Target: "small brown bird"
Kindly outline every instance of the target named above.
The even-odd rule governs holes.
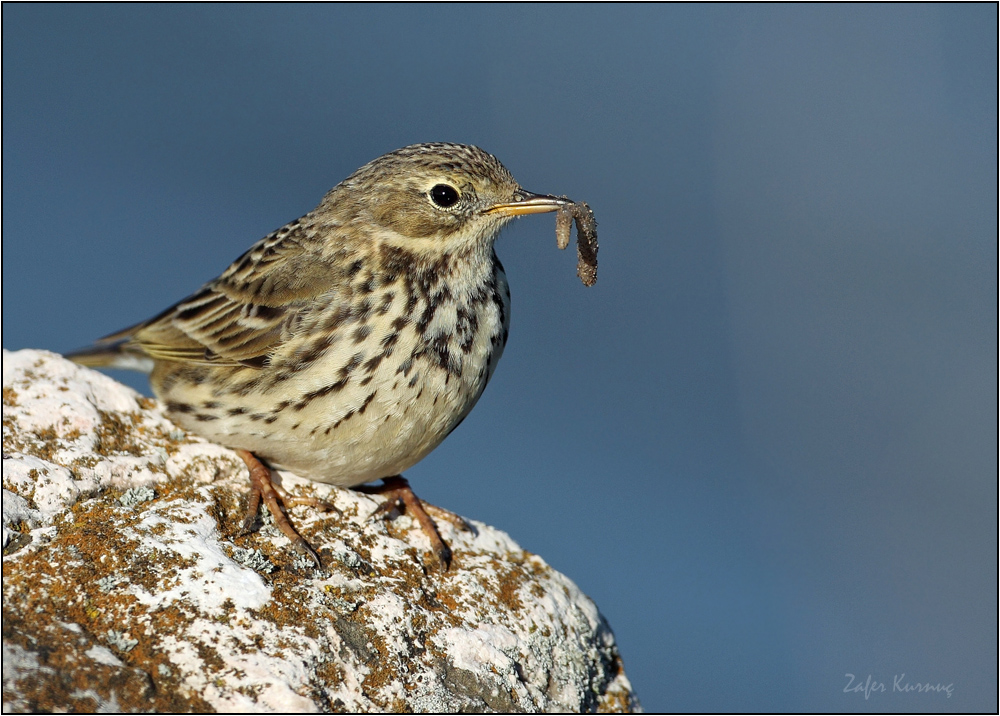
[[[278,505],[316,502],[289,497],[272,484],[267,464],[315,481],[350,487],[382,478],[385,491],[420,521],[446,569],[451,554],[401,474],[432,451],[470,413],[492,375],[507,340],[510,312],[509,286],[493,246],[501,228],[517,215],[556,211],[574,204],[568,199],[526,192],[495,157],[474,146],[435,143],[407,146],[364,165],[325,195],[318,207],[257,242],[216,279],[153,318],[109,336],[67,357],[83,365],[134,368],[149,371],[152,388],[175,424],[217,443],[236,449],[249,468],[252,486],[251,522],[262,498],[283,531],[319,564],[318,556],[295,530]]]

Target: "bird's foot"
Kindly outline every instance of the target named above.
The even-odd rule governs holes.
[[[298,505],[309,505],[325,511],[340,511],[332,505],[316,498],[308,497],[294,497],[271,480],[271,471],[250,452],[238,448],[236,452],[248,467],[251,487],[247,514],[240,533],[245,534],[250,532],[262,500],[273,517],[275,524],[292,542],[295,547],[310,558],[318,569],[323,567],[318,554],[297,531],[282,508],[282,503],[287,507]]]
[[[421,503],[424,507],[426,511],[434,513],[437,519],[443,519],[449,522],[459,530],[465,532],[476,533],[475,529],[469,522],[459,515],[449,510],[429,503],[421,500]]]
[[[282,503],[285,507],[298,506],[302,505],[313,507],[321,511],[326,512],[331,511],[340,514],[341,512],[337,507],[330,503],[315,497],[303,496],[293,496],[281,486],[272,482],[271,485],[280,498]]]
[[[389,498],[373,512],[369,519],[387,518],[396,510],[405,511],[417,520],[430,541],[432,550],[442,566],[443,571],[448,571],[453,554],[441,537],[435,524],[427,512],[422,501],[415,495],[406,479],[401,476],[383,478],[383,485],[355,488],[369,494],[380,494]],[[452,514],[428,504],[426,505],[443,513]],[[468,529],[468,524],[459,518],[466,529]]]

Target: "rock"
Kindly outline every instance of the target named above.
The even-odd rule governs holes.
[[[496,529],[474,521],[465,529],[441,512],[432,512],[455,557],[449,572],[435,568],[425,535],[406,514],[389,521],[367,520],[381,499],[278,473],[285,488],[333,502],[343,514],[293,507],[292,518],[324,560],[323,570],[314,569],[271,524],[248,536],[236,536],[248,483],[242,462],[233,452],[180,431],[164,417],[157,404],[105,376],[43,351],[3,352],[3,711],[632,711],[638,708],[612,634],[595,605],[570,581]]]

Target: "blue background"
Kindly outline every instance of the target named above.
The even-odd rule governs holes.
[[[589,201],[600,223],[601,265],[598,286],[586,290],[574,275],[575,257],[556,251],[552,216],[521,218],[497,243],[513,289],[513,326],[505,357],[477,409],[436,452],[406,474],[422,498],[500,527],[574,579],[598,603],[617,635],[633,685],[649,710],[997,710],[997,5],[633,6],[70,6],[3,4],[3,346],[65,351],[151,315],[215,276],[256,239],[313,208],[325,191],[374,156],[423,140],[474,143],[497,155],[527,189]],[[911,683],[953,684],[953,695],[891,693],[898,674]],[[844,693],[848,673],[886,683],[886,693]]]

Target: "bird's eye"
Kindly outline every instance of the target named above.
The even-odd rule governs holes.
[[[442,184],[437,184],[430,191],[431,198],[435,205],[444,208],[452,207],[459,199],[459,194],[456,189],[448,185]]]

